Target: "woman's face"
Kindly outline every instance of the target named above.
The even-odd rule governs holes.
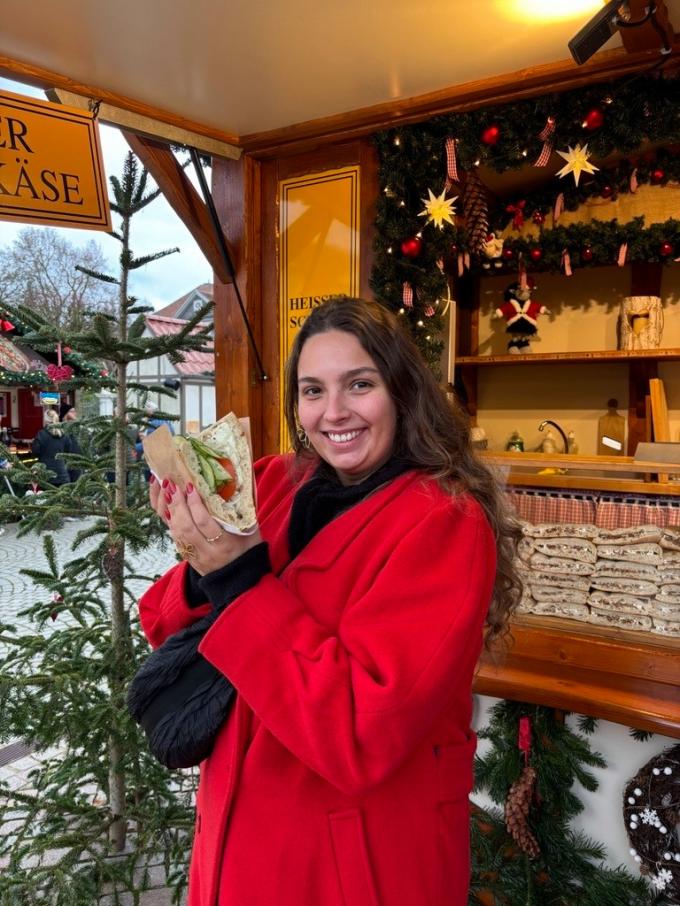
[[[397,417],[395,405],[375,363],[354,335],[340,330],[333,330],[311,336],[303,345],[298,362],[298,410],[300,422],[316,452],[335,469],[342,484],[347,485],[358,483],[377,469],[390,457],[394,446]]]

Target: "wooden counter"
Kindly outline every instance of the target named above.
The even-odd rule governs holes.
[[[565,619],[522,614],[513,621],[511,644],[498,644],[480,659],[473,690],[480,694],[529,702],[601,718],[632,727],[680,738],[680,639],[666,638],[650,632],[635,632]],[[680,475],[680,466],[654,462],[636,463],[629,457],[596,457],[514,453],[484,453],[484,461],[509,471],[506,477],[508,486],[551,487],[590,491],[657,494],[674,497],[680,494],[680,482],[644,481],[646,471]],[[539,475],[535,471],[546,467],[567,468],[567,474]],[[626,471],[634,475],[617,477]]]
[[[572,620],[523,615],[513,622],[511,644],[498,644],[481,658],[474,684],[474,691],[481,694],[524,701],[597,717],[629,726],[680,738],[680,639],[666,639],[649,632],[635,632],[591,625]]]

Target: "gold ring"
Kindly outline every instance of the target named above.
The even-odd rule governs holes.
[[[214,537],[209,538],[205,538],[205,540],[209,543],[213,543],[215,542],[224,535],[224,531],[220,530]]]
[[[181,559],[186,560],[191,560],[195,556],[196,552],[195,546],[190,543],[186,543],[179,538],[176,544],[177,552]]]

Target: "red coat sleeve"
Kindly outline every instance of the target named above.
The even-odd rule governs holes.
[[[210,611],[212,606],[208,603],[199,607],[189,607],[185,597],[185,575],[188,563],[180,563],[172,567],[145,592],[139,601],[140,620],[143,630],[153,648],[158,647],[170,636],[192,624]],[[258,488],[264,483],[264,499],[268,497],[269,484],[280,482],[279,475],[284,458],[270,456],[259,460],[254,467]]]
[[[192,624],[210,611],[212,606],[208,603],[199,607],[189,607],[186,601],[184,592],[185,574],[189,564],[182,562],[171,568],[146,591],[139,600],[140,619],[143,630],[153,648],[158,647],[170,636]]]
[[[226,609],[203,639],[199,651],[228,677],[268,730],[302,762],[349,795],[360,793],[386,778],[422,741],[451,703],[469,701],[472,674],[481,648],[482,628],[495,576],[495,546],[490,529],[476,502],[455,502],[447,497],[410,526],[367,592],[346,605],[338,630],[332,631],[315,620],[282,579],[268,575]]]

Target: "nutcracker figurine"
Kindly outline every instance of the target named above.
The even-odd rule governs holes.
[[[505,288],[504,302],[495,312],[496,316],[505,319],[506,325],[506,332],[509,336],[508,347],[508,352],[512,354],[530,353],[530,338],[537,334],[537,319],[540,314],[544,314],[547,310],[545,306],[531,298],[534,287],[528,283],[523,287],[518,281]]]

